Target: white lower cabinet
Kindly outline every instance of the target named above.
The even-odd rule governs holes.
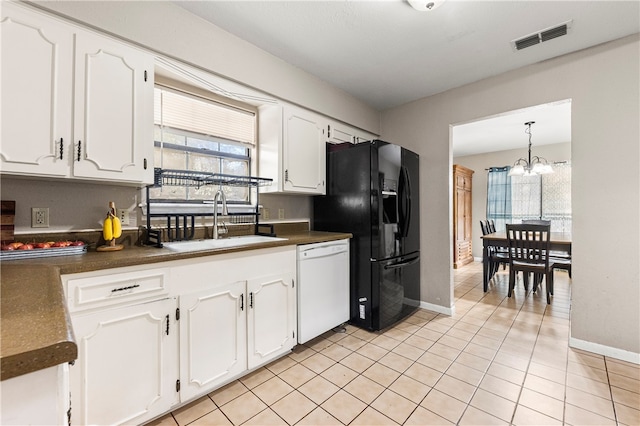
[[[174,275],[182,280],[188,279],[190,288],[205,286],[209,288],[180,295],[180,380],[181,385],[180,398],[183,402],[208,392],[239,377],[247,371],[265,364],[290,351],[295,344],[296,316],[296,294],[294,286],[295,263],[291,263],[288,258],[295,260],[295,247],[292,258],[288,253],[283,259],[282,254],[217,260],[179,268]],[[275,274],[264,274],[270,258],[271,266],[267,269],[279,271]],[[220,281],[211,278],[216,275],[206,271],[220,271]],[[248,272],[247,263],[257,265]]]
[[[206,290],[180,296],[180,331],[181,335],[180,354],[181,400],[185,401],[210,390],[238,375],[247,369],[246,343],[245,282],[235,282]]]
[[[102,311],[74,317],[73,322],[78,348],[78,359],[70,370],[72,424],[134,424],[144,422],[167,411],[178,402],[176,387],[176,369],[178,365],[178,330],[175,318],[177,301],[174,297],[153,302]]]
[[[67,362],[58,365],[0,381],[0,425],[69,425],[68,411],[69,407],[69,367]]]
[[[295,332],[297,326],[296,295],[292,273],[294,271],[285,271],[277,275],[267,276],[250,280],[247,285],[248,291],[249,308],[247,312],[248,318],[247,334],[248,338],[248,368],[251,369],[266,363],[289,351],[296,343]]]
[[[296,249],[294,245],[283,247],[220,255],[62,276],[78,348],[78,359],[69,370],[72,424],[141,424],[172,410],[176,406],[201,396],[289,352],[295,346],[297,325],[295,277],[296,269]]]

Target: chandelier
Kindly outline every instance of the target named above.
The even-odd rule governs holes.
[[[553,173],[553,169],[544,158],[537,156],[532,157],[531,152],[532,143],[531,138],[531,125],[535,123],[533,120],[524,124],[526,127],[525,131],[529,136],[528,155],[528,159],[522,158],[518,159],[511,168],[508,174],[510,176],[533,176],[543,174]]]

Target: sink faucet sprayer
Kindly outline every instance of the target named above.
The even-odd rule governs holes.
[[[220,189],[216,193],[214,197],[213,204],[214,208],[213,217],[214,217],[213,224],[213,239],[219,239],[218,224],[218,217],[217,206],[219,198],[222,203],[222,210],[221,215],[225,216],[228,215],[228,210],[225,193]]]

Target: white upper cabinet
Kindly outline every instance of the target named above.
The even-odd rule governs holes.
[[[74,150],[75,161],[73,173],[76,177],[152,183],[153,179],[153,168],[151,163],[153,156],[153,57],[145,53],[117,42],[85,32],[78,32],[76,36],[74,123]]]
[[[352,143],[354,144],[375,139],[376,136],[367,132],[357,129],[336,121],[331,120],[327,122],[326,129],[326,142],[338,144],[341,143]]]
[[[260,108],[259,113],[259,174],[263,177],[272,178],[275,182],[269,187],[263,187],[262,192],[278,192],[312,194],[325,194],[325,160],[326,156],[324,136],[324,121],[321,116],[305,110],[291,106],[268,105]]]
[[[35,11],[11,4],[4,4],[2,10],[2,95],[0,159],[3,173],[47,177],[69,177],[87,180],[101,180],[136,184],[153,182],[153,56],[116,40],[75,27]]]
[[[2,172],[33,175],[68,176],[70,163],[72,95],[73,32],[71,28],[60,24],[52,25],[51,20],[7,3],[2,5],[0,25],[1,35],[1,87],[0,156]]]

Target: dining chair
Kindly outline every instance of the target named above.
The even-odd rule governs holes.
[[[489,219],[491,220],[487,220],[487,228],[489,232],[490,233],[494,233],[496,232],[495,223],[493,219]]]
[[[488,247],[489,265],[489,280],[493,277],[498,270],[500,265],[502,265],[504,271],[509,262],[508,254],[506,251],[502,251],[495,247]],[[488,220],[487,222],[480,220],[480,225],[483,236],[489,234]]]
[[[542,279],[544,276],[546,291],[547,303],[550,303],[550,297],[553,287],[553,264],[550,260],[549,254],[550,240],[550,225],[520,224],[507,224],[506,229],[509,251],[509,264],[510,270],[508,295],[510,298],[515,287],[516,278],[517,272],[523,272],[523,281],[526,289],[528,289],[529,275],[534,273],[533,292],[536,292],[538,286],[542,287]]]
[[[488,233],[487,223],[484,221],[480,220],[479,222],[480,222],[481,231],[483,236],[488,234],[489,232]]]
[[[549,256],[554,265],[553,268],[567,270],[570,278],[571,278],[571,254],[567,251],[563,251],[551,250]],[[551,220],[524,219],[521,223],[526,224],[549,225],[551,224]],[[553,294],[553,288],[550,293]]]

